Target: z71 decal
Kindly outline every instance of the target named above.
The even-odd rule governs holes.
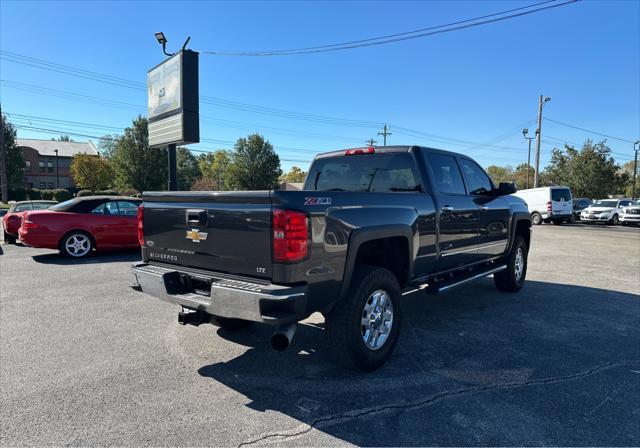
[[[304,203],[304,205],[331,205],[331,197],[306,197]]]

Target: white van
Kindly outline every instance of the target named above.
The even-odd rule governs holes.
[[[531,217],[532,223],[538,225],[543,222],[548,223],[560,224],[573,221],[573,206],[572,195],[569,187],[563,186],[552,186],[521,190],[517,191],[514,195],[524,199],[528,206]]]

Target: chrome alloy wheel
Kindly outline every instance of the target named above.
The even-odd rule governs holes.
[[[74,257],[82,257],[86,255],[91,249],[91,243],[88,236],[83,234],[74,234],[66,239],[65,244],[65,248],[68,254]]]
[[[516,281],[519,282],[522,276],[524,269],[524,251],[522,247],[518,247],[515,259],[515,267],[514,272]]]
[[[393,323],[393,306],[390,295],[385,290],[376,290],[370,295],[363,308],[361,322],[361,332],[363,340],[367,348],[371,350],[378,350],[385,344],[389,337]]]

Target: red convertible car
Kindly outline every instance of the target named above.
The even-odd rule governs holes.
[[[19,230],[20,241],[32,247],[57,249],[67,256],[78,258],[90,255],[94,249],[99,250],[134,248],[139,246],[137,231],[137,213],[142,201],[135,198],[115,196],[86,196],[72,199],[54,206],[46,210],[26,212],[23,215],[22,224]]]
[[[34,201],[22,201],[13,203],[2,219],[3,225],[5,243],[15,244],[18,235],[18,231],[20,227],[22,215],[24,211],[41,210],[46,209],[58,203],[56,201],[46,200],[36,200]]]

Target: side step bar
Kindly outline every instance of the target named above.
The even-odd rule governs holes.
[[[479,279],[501,271],[506,269],[507,267],[506,265],[502,265],[497,267],[460,280],[453,283],[447,284],[437,288],[437,294],[441,293],[446,292],[457,287],[461,286]]]
[[[417,291],[423,291],[431,295],[437,295],[448,291],[455,288],[504,270],[508,267],[505,265],[501,265],[477,273],[473,275],[458,277],[458,279],[451,279],[451,282],[440,281],[441,285],[439,285],[437,281],[420,284],[414,284],[412,289],[404,291],[402,295],[406,295],[411,294]]]

